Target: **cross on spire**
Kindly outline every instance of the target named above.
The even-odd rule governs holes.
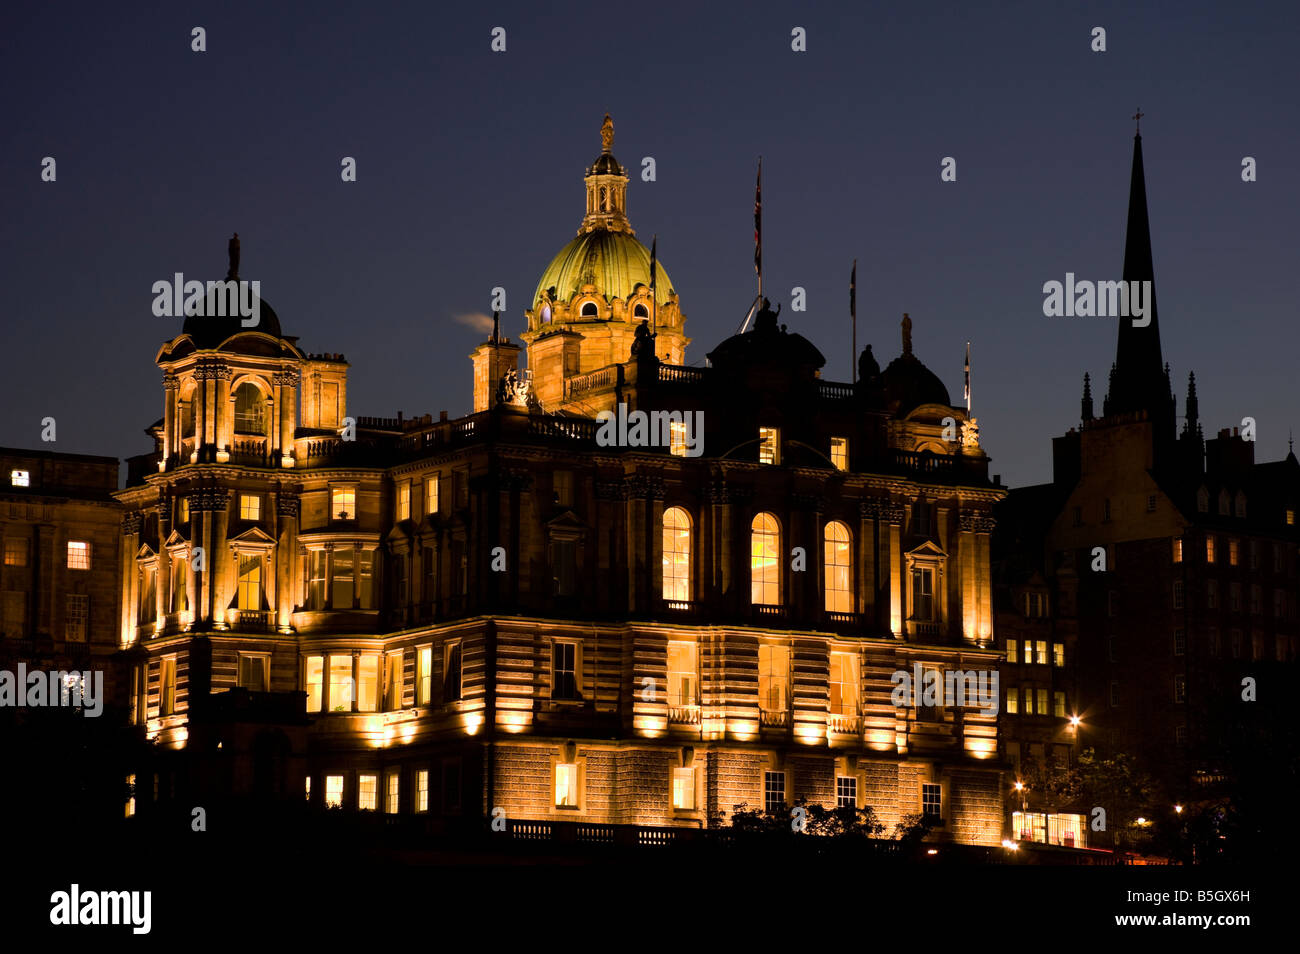
[[[1130,118],[1134,119],[1137,125],[1136,132],[1140,137],[1140,121],[1145,115],[1141,110],[1139,106],[1137,112]]]

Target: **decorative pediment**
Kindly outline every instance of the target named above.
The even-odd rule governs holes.
[[[136,556],[136,560],[150,560],[156,558],[157,552],[148,544],[146,543],[141,545],[137,551]]]
[[[190,540],[178,530],[173,529],[164,544],[164,547],[169,550],[188,547]]]
[[[932,541],[927,540],[905,554],[910,558],[925,560],[939,560],[946,559],[947,555],[945,551]]]
[[[232,550],[269,550],[275,546],[276,541],[258,526],[254,525],[234,537],[228,539],[228,543]]]
[[[580,535],[586,533],[589,528],[572,510],[567,510],[547,521],[546,526],[549,533],[558,534]]]

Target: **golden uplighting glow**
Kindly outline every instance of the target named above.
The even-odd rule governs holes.
[[[638,715],[634,717],[634,727],[641,735],[651,738],[655,738],[661,735],[666,731],[667,723],[666,717],[662,716]]]
[[[526,729],[528,722],[528,714],[521,711],[498,711],[497,716],[497,721],[500,728],[509,733],[519,733]]]
[[[1001,846],[1010,851],[1018,851],[1019,845],[1015,842],[1009,839],[1004,839]]]
[[[987,759],[996,757],[997,744],[996,739],[986,738],[968,738],[965,744],[966,752],[970,757],[978,759]]]
[[[1176,804],[1174,807],[1175,812],[1181,814],[1183,810],[1183,806],[1180,804]]]
[[[933,856],[938,854],[938,850],[932,848],[927,851],[927,855]]]
[[[465,713],[463,719],[466,733],[470,735],[475,735],[483,725],[484,719],[482,712],[473,712],[471,713]]]

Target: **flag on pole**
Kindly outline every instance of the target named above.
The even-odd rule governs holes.
[[[758,165],[754,211],[755,232],[754,236],[755,244],[755,255],[754,259],[756,272],[761,278],[762,264],[761,239],[762,225],[761,190],[761,156]]]
[[[650,254],[650,288],[652,323],[652,332],[654,331],[657,320],[656,307],[656,280],[657,242],[657,232],[652,239],[652,246]]]
[[[851,366],[852,381],[856,385],[857,359],[856,336],[856,258],[852,268],[850,282],[850,307],[852,327],[852,343]]]
[[[966,342],[966,350],[964,372],[965,372],[964,395],[967,413],[970,409],[970,400],[971,396],[970,389],[970,341]]]

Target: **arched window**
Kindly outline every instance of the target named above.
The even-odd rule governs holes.
[[[235,397],[235,433],[263,435],[267,434],[266,407],[262,393],[258,387],[250,382],[245,382],[237,389]]]
[[[780,528],[776,519],[771,513],[761,513],[755,516],[751,525],[751,600],[752,604],[779,605],[781,601],[780,575]]]
[[[598,309],[596,303],[591,301],[588,301],[583,304],[581,308],[581,315],[584,317],[598,317]]]
[[[600,201],[600,211],[609,211],[609,193],[607,187],[601,187],[599,191]]]
[[[634,317],[639,318],[648,318],[649,314],[646,305],[642,304],[637,304],[634,308]]]
[[[183,392],[179,402],[180,418],[180,440],[196,438],[196,425],[195,402],[197,398],[197,387],[192,387]]]
[[[662,589],[664,601],[691,601],[691,520],[687,511],[679,507],[670,507],[663,514],[662,547],[663,576]]]
[[[853,612],[853,595],[851,573],[851,537],[847,526],[838,520],[827,523],[824,533],[824,574],[825,608],[827,612],[844,613]]]

